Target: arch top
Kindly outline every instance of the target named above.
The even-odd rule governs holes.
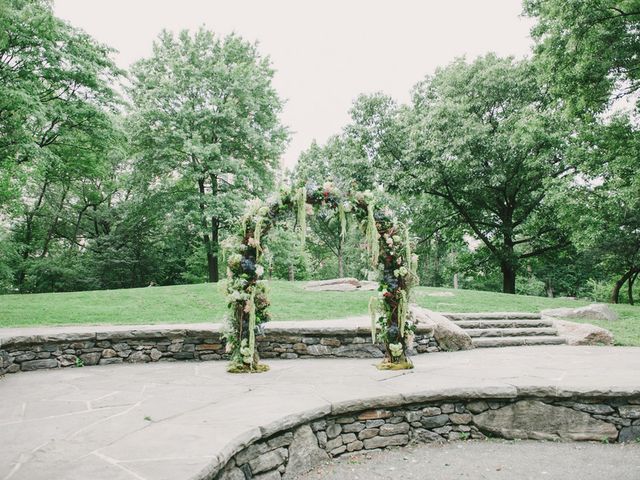
[[[326,206],[338,212],[341,226],[341,235],[345,235],[347,214],[353,215],[364,233],[371,266],[379,276],[379,293],[369,301],[372,340],[385,344],[385,357],[378,369],[400,369],[413,368],[406,352],[415,328],[407,313],[411,287],[417,282],[416,268],[418,259],[412,252],[411,238],[408,226],[400,222],[389,208],[376,206],[374,194],[370,191],[356,192],[342,192],[328,182],[321,186],[309,185],[296,189],[281,187],[277,194],[264,201],[256,200],[249,202],[241,220],[238,232],[227,239],[224,246],[228,253],[227,298],[230,311],[225,337],[231,356],[229,371],[234,373],[266,371],[269,367],[260,363],[254,337],[260,332],[260,325],[269,320],[268,308],[270,304],[263,279],[264,267],[261,262],[264,253],[263,240],[284,212],[295,210],[303,246],[306,234],[306,215],[317,206]]]

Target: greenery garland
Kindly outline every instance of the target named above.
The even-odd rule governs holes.
[[[411,241],[408,227],[400,223],[388,208],[376,209],[374,196],[370,191],[345,194],[338,192],[330,182],[321,186],[309,185],[293,191],[285,186],[277,194],[266,201],[255,200],[249,203],[237,234],[226,240],[224,246],[227,255],[228,274],[227,295],[230,311],[225,337],[230,358],[229,372],[253,372],[266,371],[268,367],[260,363],[256,345],[256,335],[260,333],[262,324],[269,320],[268,308],[270,304],[263,279],[264,267],[259,263],[265,252],[262,240],[283,213],[294,208],[303,247],[306,235],[306,214],[316,206],[324,206],[338,211],[342,237],[346,230],[346,213],[351,212],[359,222],[365,234],[367,250],[372,266],[379,275],[379,293],[369,301],[372,341],[384,343],[386,353],[384,361],[378,368],[391,369],[413,368],[405,352],[411,344],[415,326],[408,317],[408,306],[410,289],[417,279],[415,272],[416,258],[411,252]]]

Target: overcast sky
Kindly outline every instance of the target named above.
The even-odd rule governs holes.
[[[282,118],[294,134],[283,160],[285,166],[291,167],[315,137],[321,143],[348,123],[348,111],[357,94],[382,91],[402,102],[408,101],[410,88],[425,75],[463,55],[470,59],[490,51],[520,57],[529,54],[531,43],[529,36],[531,21],[521,17],[521,0],[386,0],[81,0],[55,0],[56,15],[83,29],[100,41],[118,49],[116,60],[124,69],[141,57],[150,55],[152,42],[162,28],[172,30],[195,29],[202,25],[222,35],[235,31],[248,40],[259,42],[261,53],[270,56],[276,72],[274,83],[281,96],[287,101]]]

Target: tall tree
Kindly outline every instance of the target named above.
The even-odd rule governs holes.
[[[273,185],[275,167],[287,139],[287,133],[278,116],[282,103],[272,85],[273,70],[268,59],[260,55],[255,46],[234,35],[220,38],[202,28],[193,34],[183,30],[178,36],[163,31],[154,45],[152,57],[136,62],[132,69],[132,86],[130,93],[133,104],[131,119],[132,140],[137,156],[137,168],[145,172],[150,186],[170,192],[176,189],[190,188],[192,193],[187,201],[193,209],[184,221],[197,223],[205,251],[209,281],[218,282],[218,255],[221,230],[236,218],[242,200],[254,196],[261,196]]]
[[[111,49],[98,43],[85,33],[54,17],[50,2],[43,0],[8,0],[0,4],[0,153],[0,204],[7,204],[5,224],[11,225],[12,238],[21,261],[15,266],[17,288],[24,290],[27,272],[32,262],[45,258],[60,234],[62,212],[77,199],[75,188],[85,180],[98,178],[111,161],[112,152],[118,149],[118,129],[113,120],[119,99],[112,86],[121,73],[110,58]]]
[[[464,226],[468,233],[482,242],[502,272],[504,293],[515,293],[516,275],[523,261],[566,246],[569,240],[556,221],[553,192],[558,192],[572,170],[564,155],[568,130],[562,117],[548,100],[537,83],[530,64],[489,54],[469,64],[460,59],[415,86],[409,134],[411,145],[405,157],[396,159],[401,168],[388,169],[396,174],[395,187],[407,194],[417,195],[426,193],[442,200],[459,224]]]
[[[580,115],[597,113],[607,108],[614,99],[627,96],[640,88],[640,37],[637,32],[640,27],[640,0],[524,0],[524,13],[536,19],[537,23],[532,30],[532,35],[536,41],[536,59],[546,76],[546,83],[552,92],[558,95],[573,112]]]

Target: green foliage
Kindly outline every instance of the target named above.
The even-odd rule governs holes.
[[[538,20],[531,34],[537,41],[535,50],[536,59],[545,77],[545,82],[556,95],[577,115],[592,114],[603,111],[614,98],[633,94],[640,86],[639,62],[640,38],[637,33],[640,15],[640,2],[635,0],[524,0],[525,14]]]
[[[514,293],[516,274],[524,260],[564,246],[568,243],[563,231],[557,226],[554,192],[561,192],[568,179],[570,168],[564,154],[568,126],[536,82],[533,69],[528,63],[486,55],[469,64],[460,59],[414,87],[413,109],[409,118],[411,144],[400,169],[396,170],[398,189],[406,195],[426,193],[441,200],[445,217],[453,217],[458,225],[463,225],[465,232],[483,243],[495,265],[499,266],[503,275],[503,292]]]
[[[197,232],[204,246],[209,281],[218,281],[219,239],[223,230],[234,224],[244,200],[263,195],[273,186],[275,169],[288,135],[278,117],[283,105],[271,84],[273,72],[268,59],[260,55],[256,47],[235,35],[219,38],[207,30],[201,29],[192,34],[185,30],[176,36],[163,31],[154,45],[153,56],[136,63],[132,68],[133,85],[129,91],[133,104],[129,124],[133,146],[137,157],[135,165],[142,181],[168,198],[182,202],[186,211],[184,228]]]

